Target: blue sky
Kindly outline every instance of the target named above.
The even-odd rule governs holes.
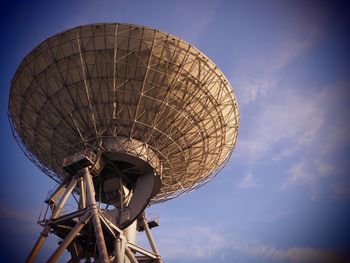
[[[174,34],[197,47],[215,62],[230,81],[238,98],[241,117],[238,144],[228,164],[213,181],[196,191],[171,201],[151,207],[149,212],[160,216],[161,226],[153,231],[161,253],[167,262],[336,262],[347,256],[344,251],[350,250],[350,179],[349,174],[350,132],[350,106],[349,102],[350,60],[349,9],[347,5],[321,1],[56,1],[50,5],[47,1],[1,1],[0,12],[2,41],[0,51],[0,134],[2,150],[1,158],[0,225],[1,234],[0,245],[2,261],[11,262],[23,261],[41,230],[35,223],[48,190],[55,186],[54,182],[42,174],[23,154],[12,136],[7,117],[7,103],[11,79],[22,58],[39,43],[55,33],[78,25],[97,22],[123,22],[141,24]],[[57,239],[53,237],[48,240],[39,256],[40,261],[44,261],[55,246]]]

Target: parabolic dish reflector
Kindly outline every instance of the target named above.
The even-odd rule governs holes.
[[[136,25],[116,23],[84,25],[55,35],[44,41],[28,54],[20,65],[12,81],[9,104],[9,115],[15,137],[28,157],[49,176],[57,181],[62,181],[66,175],[62,168],[62,163],[65,157],[88,148],[96,152],[107,152],[110,156],[115,151],[138,156],[152,166],[161,177],[161,189],[151,202],[161,202],[197,188],[212,178],[227,161],[236,143],[239,121],[239,113],[235,96],[228,81],[214,63],[198,50],[184,41],[172,35],[150,28]]]

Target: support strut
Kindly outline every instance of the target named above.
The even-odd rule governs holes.
[[[74,175],[71,180],[59,202],[57,206],[53,208],[52,214],[50,219],[45,225],[43,230],[37,240],[26,260],[27,263],[29,263],[33,262],[41,248],[46,238],[50,232],[51,228],[49,224],[51,220],[57,218],[59,215],[69,196],[72,192],[77,183],[77,179]],[[65,187],[66,181],[65,181],[56,189],[55,194],[61,188]]]
[[[158,263],[162,263],[162,260],[160,258],[159,252],[156,245],[154,240],[150,229],[148,225],[148,223],[146,219],[145,214],[142,214],[141,218],[143,223],[144,229],[147,236],[147,238],[151,246],[153,253],[157,255],[158,257],[159,258],[155,261]]]
[[[91,175],[89,170],[86,166],[84,169],[84,182],[86,186],[87,196],[87,202],[88,208],[91,214],[97,243],[101,262],[105,263],[109,262],[109,259],[107,251],[104,237],[103,233],[100,219],[99,210],[96,204],[94,187],[91,180]]]
[[[49,219],[44,218],[40,223],[44,228],[25,262],[32,263],[43,245],[47,236],[51,232],[64,239],[46,262],[55,263],[66,249],[71,251],[72,260],[79,260],[84,257],[89,263],[93,245],[97,245],[99,259],[93,260],[103,263],[109,263],[112,259],[114,254],[114,263],[123,263],[127,262],[132,263],[145,262],[162,263],[158,250],[154,241],[147,221],[143,211],[138,220],[142,224],[152,250],[150,251],[136,245],[136,234],[137,222],[135,219],[127,228],[119,229],[118,218],[113,221],[108,215],[108,211],[102,212],[96,203],[95,192],[93,181],[93,176],[90,172],[89,167],[85,167],[66,179],[61,183],[50,197],[45,201],[51,208],[52,213]],[[78,184],[77,190],[80,196],[80,201],[76,199],[77,203],[77,211],[72,212],[62,215],[62,209],[66,204],[69,197]],[[90,226],[92,226],[94,232],[92,240],[91,235]],[[75,247],[75,251],[71,250]],[[109,253],[107,247],[110,249]]]
[[[56,250],[52,255],[47,262],[49,263],[53,263],[56,262],[59,257],[69,245],[80,231],[87,223],[90,217],[90,213],[88,212],[86,212],[81,218],[79,221],[67,236]]]

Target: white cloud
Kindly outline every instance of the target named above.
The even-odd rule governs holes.
[[[243,244],[240,242],[233,242],[233,248],[243,253],[248,254],[255,257],[263,259],[269,262],[282,262],[305,263],[323,263],[346,262],[345,257],[336,250],[326,249],[321,249],[310,247],[294,247],[286,249],[281,249],[272,246],[260,244]]]
[[[255,186],[255,177],[251,171],[252,167],[263,159],[268,162],[265,157],[271,156],[270,162],[274,162],[293,157],[303,151],[303,154],[318,146],[318,141],[320,138],[321,127],[325,124],[327,107],[325,107],[327,98],[325,92],[319,92],[310,97],[307,97],[296,89],[283,89],[268,98],[261,107],[257,107],[257,109],[245,123],[247,125],[245,133],[240,136],[237,147],[237,156],[242,159],[246,166],[247,172],[240,184],[240,188]],[[311,188],[313,201],[317,197],[313,176],[302,179],[299,174],[298,180],[298,184],[306,184]],[[326,167],[321,167],[321,163],[318,163],[318,168],[325,172]],[[321,158],[316,155],[314,161]],[[242,116],[242,125],[244,125],[244,119]],[[291,179],[287,179],[289,184]]]
[[[323,105],[319,105],[326,109],[324,110],[328,112],[327,120],[327,124],[323,128],[323,137],[318,149],[322,154],[329,154],[337,150],[341,146],[348,145],[350,142],[350,117],[349,119],[350,106],[348,102],[350,94],[349,87],[350,79],[347,79],[332,86],[325,90],[324,95]]]
[[[240,107],[243,107],[248,104],[255,101],[260,97],[264,97],[271,93],[277,82],[277,80],[275,79],[254,79],[252,80],[247,80],[240,82],[238,86],[243,88],[239,89],[239,94],[240,96],[238,98]]]
[[[316,168],[319,175],[322,176],[329,176],[334,174],[334,172],[336,169],[334,166],[328,163],[318,160],[316,160],[315,163]]]
[[[341,83],[320,92],[315,96],[304,100],[308,105],[306,109],[304,108],[301,113],[305,111],[302,115],[303,130],[300,134],[304,136],[298,136],[293,140],[291,149],[286,149],[275,156],[275,161],[290,156],[298,152],[299,160],[291,166],[287,174],[289,176],[284,184],[284,188],[300,185],[305,185],[309,187],[311,192],[312,200],[315,200],[319,194],[320,187],[323,181],[324,189],[328,189],[337,196],[350,196],[345,193],[349,192],[345,186],[349,184],[348,177],[340,176],[346,172],[346,161],[333,157],[343,150],[340,150],[350,144],[350,136],[349,132],[350,126],[350,119],[347,117],[350,109],[347,102],[348,94],[347,84]],[[306,123],[308,119],[313,121]],[[292,149],[294,153],[289,153]]]
[[[190,260],[192,259],[197,260],[203,258],[209,258],[219,253],[219,251],[226,247],[226,243],[224,237],[216,232],[211,228],[202,226],[198,226],[190,229],[186,228],[186,227],[178,229],[173,229],[170,231],[172,234],[167,233],[161,234],[157,237],[157,241],[159,245],[159,250],[161,251],[164,258],[170,261],[176,259]]]
[[[288,188],[293,186],[306,185],[310,188],[311,194],[311,200],[314,201],[317,199],[318,195],[318,183],[316,180],[315,173],[312,171],[310,169],[305,162],[302,161],[294,165],[288,170],[287,175],[288,173],[288,177],[287,179],[282,186],[283,189]]]
[[[305,22],[303,26],[297,29],[298,32],[283,32],[283,38],[281,39],[276,38],[274,43],[272,43],[268,50],[261,49],[261,54],[252,58],[244,60],[240,70],[236,73],[238,78],[236,88],[238,96],[238,101],[241,108],[260,99],[263,99],[274,91],[275,93],[280,87],[277,86],[281,70],[307,49],[311,47],[320,39],[323,34],[322,29],[322,25],[325,15],[321,13],[312,18],[312,21]]]
[[[273,161],[279,161],[283,159],[288,158],[294,155],[297,150],[299,149],[299,145],[295,144],[292,144],[278,152],[273,155],[272,158]]]
[[[313,201],[317,200],[317,199],[320,194],[321,182],[322,178],[332,177],[333,181],[331,184],[327,183],[326,186],[337,196],[342,197],[346,197],[350,196],[350,183],[346,181],[342,178],[337,178],[336,175],[338,175],[336,167],[330,164],[323,161],[317,160],[313,162],[304,158],[299,162],[294,164],[287,172],[287,176],[288,176],[282,185],[282,189],[289,189],[295,187],[302,186],[306,186],[310,189],[311,195],[311,200]]]
[[[288,172],[290,175],[290,176],[283,186],[287,187],[289,185],[307,182],[308,181],[310,180],[310,175],[309,177],[305,162],[299,162],[291,167]]]
[[[252,132],[242,136],[238,142],[238,148],[244,159],[251,163],[259,159],[273,148],[275,144],[285,139],[293,140],[289,147],[274,155],[273,160],[279,160],[291,156],[304,145],[313,142],[321,125],[324,121],[324,110],[322,106],[326,96],[316,93],[310,98],[297,91],[297,87],[287,85],[281,86],[279,81],[281,71],[305,50],[313,46],[323,35],[322,27],[327,13],[321,8],[317,10],[313,10],[312,15],[303,15],[299,18],[304,22],[299,21],[303,26],[293,24],[289,31],[284,31],[280,39],[277,35],[275,40],[265,51],[262,47],[259,55],[244,60],[241,68],[237,74],[239,78],[236,86],[240,108],[244,109],[253,103],[256,111],[247,113],[246,119],[242,116],[242,125],[247,124],[247,121],[251,121],[250,128]]]
[[[321,105],[323,104],[323,94],[317,94],[312,98],[307,98],[294,89],[282,90],[275,96],[265,103],[263,107],[252,116],[249,132],[241,136],[240,140],[238,144],[238,148],[243,157],[250,162],[258,160],[271,150],[276,147],[276,144],[284,140],[289,140],[288,147],[281,150],[281,152],[275,154],[273,158],[277,160],[286,156],[288,157],[292,155],[302,147],[314,142],[320,129],[324,122],[325,110]]]
[[[261,220],[266,223],[273,223],[284,219],[291,214],[289,213],[291,212],[283,211],[276,211],[278,212],[273,212]]]
[[[244,189],[249,188],[253,188],[258,186],[258,185],[254,178],[253,177],[253,173],[252,175],[251,168],[246,174],[242,180],[239,184],[238,187]]]
[[[229,259],[228,256],[238,252],[248,256],[265,260],[269,262],[318,263],[339,262],[343,262],[343,256],[338,251],[330,249],[322,249],[313,247],[301,246],[296,246],[284,249],[264,244],[250,241],[248,243],[244,238],[230,237],[226,234],[221,233],[217,230],[211,227],[203,226],[198,226],[193,228],[187,227],[172,229],[171,234],[167,233],[161,234],[156,237],[159,245],[159,249],[164,259],[170,262],[174,260],[179,260],[199,262],[202,259],[206,259],[217,258],[224,255],[225,260]]]
[[[345,178],[341,178],[340,173],[344,173],[346,164],[333,156],[350,144],[350,119],[347,117],[350,109],[347,102],[348,94],[347,82],[342,82],[328,88],[324,88],[313,93],[309,91],[307,97],[301,90],[294,88],[282,89],[272,94],[265,99],[263,104],[256,107],[253,112],[246,112],[246,120],[243,115],[241,126],[246,125],[244,133],[240,134],[237,147],[237,156],[243,160],[247,171],[251,171],[252,167],[263,160],[267,162],[278,162],[288,159],[294,161],[287,173],[283,174],[286,178],[283,187],[285,189],[294,186],[306,185],[310,189],[313,201],[317,198],[320,186],[325,177],[332,177],[332,183],[327,185],[322,189],[331,189],[336,194],[342,192],[338,187],[333,187],[330,185],[346,183]],[[241,183],[253,182],[256,175],[247,172]],[[302,168],[307,171],[303,174],[299,172]]]

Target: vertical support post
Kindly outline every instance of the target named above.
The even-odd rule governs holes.
[[[137,220],[134,221],[134,222],[125,229],[123,231],[124,236],[127,238],[128,242],[135,244],[136,244],[136,238]]]
[[[45,200],[45,202],[51,206],[51,205],[56,204],[59,198],[66,189],[67,187],[67,185],[71,179],[72,178],[66,177],[62,182],[51,195],[48,199]]]
[[[119,236],[119,234],[116,238],[114,246],[115,246],[115,258],[114,262],[117,263],[124,263],[122,262],[121,251],[121,240]]]
[[[115,243],[115,258],[114,262],[117,263],[124,263],[125,251],[125,241],[123,242],[121,235],[122,235],[121,233],[117,233]]]
[[[92,182],[91,175],[88,167],[84,167],[84,182],[86,186],[87,194],[87,204],[91,214],[95,233],[101,262],[105,263],[109,262],[108,254],[107,251],[104,237],[100,220],[98,208],[97,209],[94,193],[94,188]]]
[[[79,178],[79,182],[78,180],[80,192],[80,197],[79,208],[82,209],[86,208],[86,190],[83,178]]]
[[[59,204],[57,206],[53,211],[52,214],[51,219],[54,219],[58,217],[69,196],[72,192],[76,185],[77,181],[77,177],[75,175],[71,180],[65,192],[60,200]]]
[[[43,230],[37,240],[26,260],[27,263],[29,263],[33,262],[38,253],[42,246],[51,229],[50,224],[46,223]],[[77,177],[72,177],[70,182],[66,189],[57,206],[58,207],[55,207],[53,211],[50,219],[53,219],[58,217],[69,196],[76,185],[77,181]],[[57,188],[62,188],[62,183],[61,185]]]
[[[158,258],[157,262],[161,263],[163,261],[160,259],[160,255],[159,252],[157,248],[154,240],[150,229],[148,225],[148,223],[146,219],[145,214],[144,214],[141,216],[145,232],[147,236],[147,238],[151,246],[153,253],[157,255],[158,257]]]
[[[134,253],[129,249],[131,248],[126,247],[125,250],[127,256],[131,263],[138,263],[138,261],[135,256]]]
[[[40,235],[37,240],[31,251],[26,260],[26,263],[30,263],[34,262],[34,260],[43,244],[50,231],[50,227],[49,225],[45,225],[43,230],[40,234]]]

